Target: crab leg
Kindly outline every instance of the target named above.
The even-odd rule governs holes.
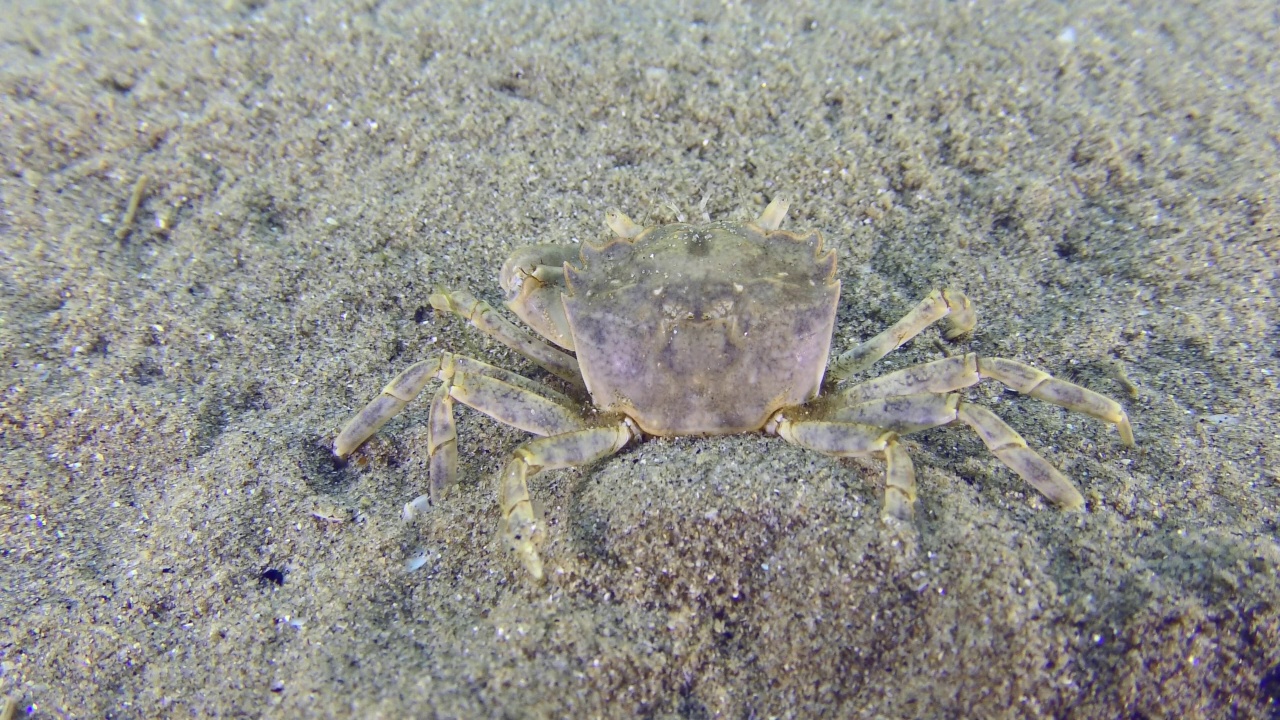
[[[446,291],[430,295],[429,300],[434,309],[455,314],[469,321],[473,326],[541,366],[553,374],[581,389],[585,388],[576,358],[552,346],[515,325],[496,313],[491,306],[464,291]]]
[[[529,441],[517,448],[499,478],[498,496],[501,513],[499,531],[535,580],[543,579],[543,568],[538,548],[544,537],[542,521],[534,507],[528,489],[528,480],[540,471],[585,465],[616,453],[638,434],[626,419],[609,426],[584,429]]]
[[[850,387],[837,396],[840,405],[853,405],[863,401],[922,393],[944,393],[974,385],[984,379],[994,379],[1021,393],[1116,425],[1124,445],[1131,446],[1135,444],[1132,428],[1125,412],[1118,402],[1075,384],[1055,378],[1049,374],[1024,363],[1002,358],[979,358],[976,354],[971,353],[902,369]]]
[[[442,366],[451,364],[449,354],[440,357],[418,362],[403,371],[384,387],[380,395],[376,397],[346,423],[343,429],[335,438],[333,452],[339,458],[346,458],[416,397],[431,379],[442,376],[451,377],[452,369],[442,373]]]
[[[517,375],[472,359],[445,353],[441,357],[413,364],[390,382],[380,394],[351,419],[334,440],[334,454],[341,458],[348,456],[418,395],[433,378],[442,382],[432,401],[428,424],[428,454],[430,458],[430,494],[421,496],[405,505],[404,517],[407,521],[428,505],[431,497],[439,497],[456,482],[456,428],[453,411],[453,401],[461,402],[501,422],[538,435],[555,435],[586,428],[586,423],[568,398],[550,391],[534,391],[531,382]]]
[[[1007,466],[1051,501],[1065,509],[1073,510],[1082,507],[1084,503],[1083,497],[1071,482],[1056,468],[1028,446],[1021,436],[987,408],[969,403],[959,402],[958,418],[976,431],[991,452]]]
[[[441,498],[456,483],[457,463],[456,424],[449,382],[443,382],[433,397],[428,419],[428,437],[427,446],[429,461],[429,485],[427,497]],[[424,496],[420,496],[405,507],[402,517],[409,519],[418,511],[424,509],[418,501]]]
[[[764,431],[775,434],[794,445],[836,457],[882,456],[886,461],[885,491],[882,516],[911,521],[916,493],[915,472],[909,456],[899,443],[895,432],[860,423],[825,420],[789,420],[785,410],[774,414]]]
[[[944,317],[948,318],[950,327],[945,333],[946,339],[952,339],[972,330],[976,323],[976,314],[966,296],[958,291],[949,289],[933,291],[904,317],[884,331],[841,355],[831,366],[831,375],[838,380],[843,380],[870,367],[877,361],[916,336],[926,328]]]
[[[1073,484],[1055,467],[1028,446],[1023,438],[991,411],[981,406],[963,402],[958,394],[919,394],[876,399],[838,408],[830,413],[831,419],[883,427],[905,434],[960,421],[976,431],[991,452],[1007,466],[1051,501],[1065,509],[1077,509],[1083,505],[1083,498]]]
[[[959,394],[920,393],[916,394],[874,399],[849,405],[839,405],[822,413],[824,419],[843,422],[851,422],[883,428],[902,434],[908,434],[948,424],[957,420],[958,405],[960,398]]]

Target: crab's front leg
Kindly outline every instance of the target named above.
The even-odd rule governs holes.
[[[976,314],[966,296],[961,292],[950,289],[933,291],[905,316],[889,328],[841,355],[831,366],[831,375],[838,380],[843,380],[870,367],[880,359],[916,336],[926,328],[944,317],[948,318],[950,326],[944,336],[948,339],[953,339],[973,329],[976,324]]]
[[[432,400],[428,422],[429,492],[406,504],[402,515],[406,521],[429,504],[431,497],[440,498],[456,481],[457,450],[456,445],[456,427],[450,391],[457,365],[455,356],[445,353],[439,357],[415,363],[395,377],[380,394],[349,420],[333,441],[333,452],[339,459],[346,458],[413,400],[433,378],[442,383]]]
[[[534,579],[543,579],[543,566],[538,550],[544,536],[541,520],[534,508],[528,489],[528,480],[540,471],[586,465],[614,454],[640,433],[629,421],[624,419],[612,424],[533,440],[517,448],[499,478],[498,496],[502,516],[500,533]]]
[[[348,456],[420,394],[432,379],[440,380],[441,386],[433,398],[428,423],[428,453],[430,460],[430,491],[405,505],[404,516],[407,521],[429,505],[432,497],[438,498],[456,482],[456,431],[453,408],[454,401],[460,402],[508,425],[543,436],[557,435],[585,428],[587,424],[568,398],[547,389],[536,389],[532,382],[515,374],[473,359],[446,353],[439,357],[413,364],[390,382],[383,391],[349,421],[334,440],[334,452],[340,459]]]
[[[545,389],[535,389],[528,379],[472,359],[447,353],[438,358],[414,364],[389,383],[382,393],[351,419],[335,439],[334,453],[346,458],[423,390],[431,379],[442,382],[432,401],[428,435],[432,494],[437,497],[456,479],[456,432],[452,403],[458,401],[503,423],[542,436],[519,447],[499,478],[500,532],[535,580],[544,577],[538,547],[544,533],[528,492],[527,479],[543,470],[585,465],[614,453],[641,432],[624,417],[606,426],[587,421],[566,397]],[[406,522],[430,504],[431,495],[423,495],[405,505],[404,515]]]
[[[418,362],[403,371],[384,387],[380,394],[371,401],[346,423],[340,433],[335,437],[333,451],[338,458],[345,459],[400,411],[420,393],[431,380],[442,376],[442,365],[452,366],[451,356],[445,354],[439,357]],[[443,377],[451,378],[453,373],[451,367],[446,367]],[[433,412],[438,404],[433,401]]]
[[[553,374],[580,389],[585,389],[578,363],[575,357],[536,337],[502,317],[488,304],[463,291],[440,291],[429,296],[429,301],[436,310],[453,313],[467,320],[476,328],[538,364]]]

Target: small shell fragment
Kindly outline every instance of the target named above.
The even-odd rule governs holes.
[[[428,555],[426,550],[418,550],[407,557],[404,562],[404,568],[406,572],[413,572],[418,570],[425,566],[428,561]]]

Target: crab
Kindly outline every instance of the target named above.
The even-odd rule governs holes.
[[[836,457],[866,456],[886,461],[882,517],[910,523],[916,498],[914,466],[899,437],[957,421],[973,429],[997,458],[1057,506],[1077,510],[1085,501],[1074,485],[991,410],[963,399],[956,391],[990,378],[1016,391],[1115,425],[1125,446],[1135,444],[1130,422],[1119,402],[1016,360],[966,353],[916,365],[823,394],[840,290],[834,251],[825,250],[819,231],[797,233],[779,229],[790,204],[775,197],[753,222],[677,223],[643,227],[615,209],[604,218],[613,236],[603,244],[531,246],[515,251],[499,273],[509,308],[539,335],[530,334],[467,292],[438,292],[429,297],[434,309],[459,316],[591,398],[589,404],[482,361],[447,352],[407,367],[345,425],[334,441],[333,453],[345,459],[435,380],[439,382],[428,415],[429,492],[406,504],[403,517],[409,521],[456,484],[455,401],[539,437],[518,446],[498,477],[500,532],[534,580],[545,576],[539,548],[545,538],[544,523],[529,492],[528,480],[540,471],[588,465],[646,436],[714,436],[762,431],[809,450]],[[946,320],[945,338],[954,339],[972,330],[978,320],[968,298],[956,289],[935,289],[891,327],[839,356],[829,366],[836,383],[847,381],[936,322]]]

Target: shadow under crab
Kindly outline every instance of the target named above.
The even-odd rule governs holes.
[[[458,401],[509,425],[542,436],[518,447],[498,478],[503,535],[533,577],[541,580],[543,525],[528,490],[528,478],[543,470],[585,465],[608,456],[643,436],[722,435],[764,431],[799,446],[836,457],[871,456],[886,460],[884,516],[910,521],[916,494],[914,468],[898,436],[959,421],[975,430],[993,454],[1050,500],[1069,510],[1083,506],[1083,498],[1071,482],[989,409],[963,401],[955,391],[991,378],[1017,391],[1116,425],[1126,446],[1134,443],[1127,415],[1116,401],[1017,361],[968,354],[913,366],[822,396],[840,288],[834,253],[824,250],[819,232],[795,233],[779,229],[789,203],[776,197],[754,222],[677,223],[643,228],[616,210],[605,218],[615,237],[603,245],[540,245],[517,250],[501,269],[510,309],[542,337],[521,329],[466,292],[433,293],[432,307],[455,314],[591,396],[588,405],[490,364],[450,353],[409,366],[347,424],[334,441],[334,454],[346,458],[434,380],[440,381],[429,412],[430,492],[405,505],[408,520],[455,484],[457,455],[453,404]],[[973,329],[977,316],[962,292],[936,289],[897,323],[836,359],[829,370],[840,382],[865,369],[939,320],[947,319],[949,339]]]

